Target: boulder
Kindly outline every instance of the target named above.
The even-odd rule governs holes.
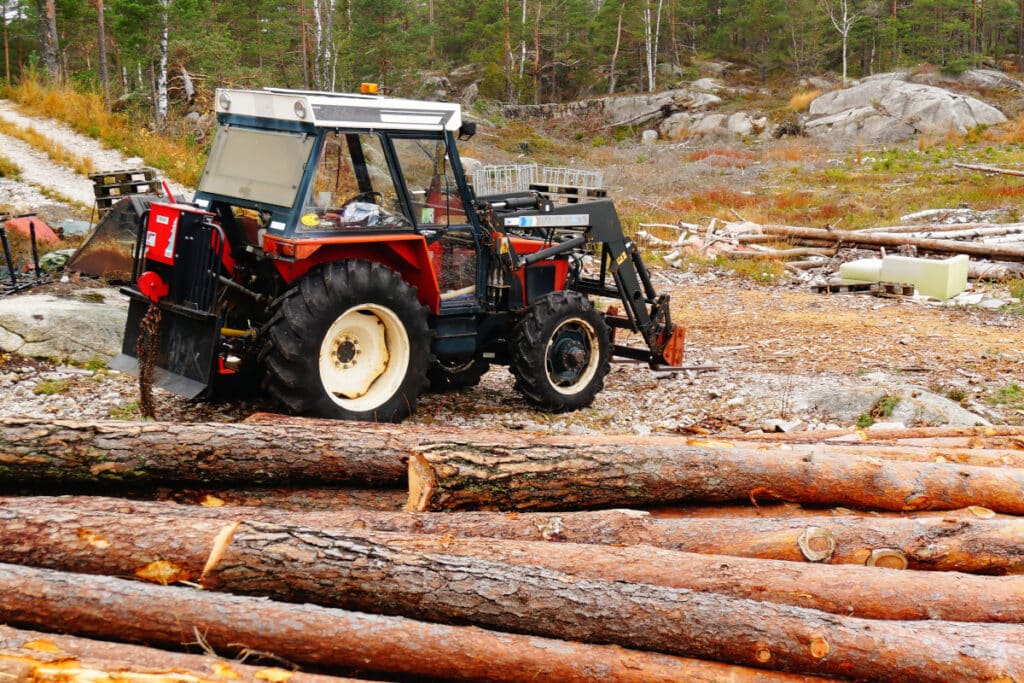
[[[722,76],[726,70],[733,66],[732,64],[727,62],[694,60],[693,64],[701,75],[714,78],[718,78]]]
[[[990,424],[984,418],[963,408],[957,403],[918,386],[902,383],[883,373],[873,373],[862,378],[866,384],[859,386],[825,386],[806,391],[795,397],[792,408],[801,412],[806,411],[826,419],[852,424],[856,423],[862,415],[869,414],[878,401],[887,396],[898,398],[890,416],[878,419],[910,426],[983,426]]]
[[[974,69],[965,72],[960,76],[960,81],[966,85],[978,88],[1018,91],[1024,90],[1024,82],[1009,76],[1003,72],[992,69]]]
[[[646,130],[641,134],[642,144],[647,145],[652,145],[657,141],[659,136],[657,130]]]
[[[690,83],[690,88],[703,92],[712,93],[716,93],[725,87],[723,83],[720,80],[712,78],[702,78]]]
[[[856,86],[823,94],[811,102],[805,130],[808,135],[818,137],[834,135],[856,137],[866,142],[879,143],[898,142],[922,133],[938,135],[954,132],[962,134],[979,124],[994,124],[1006,121],[1006,117],[997,109],[975,98],[955,93],[942,88],[907,82],[901,74],[890,74],[866,79]]]
[[[120,352],[124,327],[127,316],[127,299],[113,288],[79,289],[68,296],[39,293],[20,294],[0,300],[0,349],[28,356],[87,362],[94,359],[109,360]]]
[[[769,121],[763,116],[754,116],[745,112],[737,112],[730,115],[715,113],[681,113],[670,116],[661,123],[658,130],[662,137],[669,139],[679,139],[684,137],[697,136],[712,138],[744,137],[764,133]]]
[[[459,100],[462,105],[468,107],[475,103],[479,97],[479,88],[477,83],[473,82],[463,89],[459,97]]]

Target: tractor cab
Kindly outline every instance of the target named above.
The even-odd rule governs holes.
[[[260,378],[262,390],[291,412],[352,419],[394,422],[412,413],[421,392],[473,386],[492,364],[509,365],[521,394],[540,408],[559,411],[587,406],[601,388],[612,352],[656,365],[681,358],[681,335],[669,320],[668,297],[656,295],[634,244],[624,236],[611,201],[559,206],[537,192],[475,197],[462,168],[455,141],[472,133],[457,104],[305,91],[225,89],[216,94],[218,129],[192,204],[154,202],[141,220],[130,297],[123,352],[114,367],[153,373],[153,383],[186,396],[203,396],[236,374]],[[642,332],[650,351],[614,344],[609,326]],[[590,296],[608,296],[622,301],[624,315],[599,313]],[[588,254],[600,257],[600,277],[586,278],[581,265]]]

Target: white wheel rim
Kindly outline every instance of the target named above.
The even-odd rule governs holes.
[[[591,324],[580,318],[572,318],[562,321],[550,336],[545,351],[545,372],[549,385],[557,392],[564,395],[573,395],[577,393],[592,380],[598,371],[600,360],[600,345],[597,333]],[[580,351],[585,352],[585,357],[573,356]]]
[[[333,402],[348,411],[363,412],[375,409],[387,402],[398,390],[405,378],[410,359],[410,343],[405,327],[395,313],[388,308],[374,304],[362,304],[350,308],[337,317],[324,336],[319,353],[319,373],[324,389]]]

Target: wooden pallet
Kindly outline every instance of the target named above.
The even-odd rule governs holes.
[[[572,204],[606,198],[608,193],[604,189],[580,187],[548,185],[542,184],[531,184],[528,188],[539,192],[549,198],[552,202],[560,204]]]
[[[913,296],[915,291],[914,285],[910,284],[890,282],[850,282],[844,283],[835,281],[831,281],[826,283],[812,286],[812,290],[817,293],[832,294],[868,294],[885,297],[904,297]]]
[[[159,194],[160,190],[155,171],[149,168],[132,169],[90,174],[90,178],[93,182],[97,208],[101,217],[116,203],[126,196],[142,194]]]

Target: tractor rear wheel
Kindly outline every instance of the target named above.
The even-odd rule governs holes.
[[[478,385],[482,377],[490,368],[490,363],[480,358],[475,358],[464,361],[435,361],[428,371],[427,376],[432,391],[439,393],[472,387]]]
[[[294,413],[344,419],[397,422],[415,411],[417,399],[427,386],[426,373],[430,361],[428,309],[417,300],[416,291],[395,272],[378,263],[354,260],[324,265],[314,269],[275,303],[271,320],[264,328],[266,344],[260,356],[265,368],[264,386],[269,395]]]
[[[516,388],[531,402],[543,409],[554,412],[565,412],[589,406],[603,387],[603,381],[610,369],[610,333],[603,317],[584,294],[573,291],[560,291],[546,295],[533,304],[514,326],[511,343],[511,370],[516,379]]]

